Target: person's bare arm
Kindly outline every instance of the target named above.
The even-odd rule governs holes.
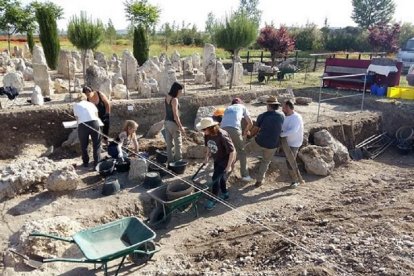
[[[180,130],[180,131],[184,133],[183,125],[182,124],[180,120],[180,118],[178,114],[178,100],[177,98],[173,98],[171,102],[173,114],[174,115],[174,119],[178,126]]]
[[[247,114],[245,114],[244,119],[246,120],[246,124],[247,123],[243,133],[243,136],[247,136],[249,132],[253,125],[253,123],[251,117]]]
[[[138,154],[139,150],[139,145],[138,140],[136,136],[136,134],[134,134],[132,138],[132,139],[134,154]]]
[[[230,173],[232,170],[233,164],[236,159],[236,152],[235,150],[231,152],[230,151],[229,158],[225,171],[226,173]]]
[[[208,147],[206,147],[206,153],[204,161],[204,164],[208,164],[210,155],[210,151]]]
[[[104,103],[106,111],[106,114],[110,114],[111,112],[111,105],[108,99],[104,93],[101,93],[101,98]]]

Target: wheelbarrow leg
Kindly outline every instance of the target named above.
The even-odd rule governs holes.
[[[120,270],[120,269],[122,266],[126,257],[126,255],[124,256],[123,257],[120,264],[119,265],[116,271],[115,276],[117,276]]]

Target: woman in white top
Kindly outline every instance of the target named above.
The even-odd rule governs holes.
[[[95,166],[101,160],[100,153],[101,140],[100,129],[100,120],[98,116],[98,111],[96,107],[93,103],[83,100],[74,104],[73,108],[74,112],[78,125],[78,135],[81,147],[83,167],[88,167],[89,161],[88,151],[87,150],[89,142],[89,137],[91,137],[93,148],[93,157]]]

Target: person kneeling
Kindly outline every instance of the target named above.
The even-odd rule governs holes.
[[[124,124],[123,130],[114,141],[110,142],[108,148],[108,154],[113,158],[125,158],[129,156],[136,156],[138,153],[139,147],[136,135],[136,130],[137,132],[138,125],[135,121],[131,120],[126,120]]]

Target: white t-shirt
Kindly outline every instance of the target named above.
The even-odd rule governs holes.
[[[98,120],[98,111],[96,107],[93,103],[84,100],[82,101],[74,104],[73,108],[74,114],[77,118],[78,124],[90,121]]]
[[[293,114],[289,116],[285,116],[285,118],[282,127],[282,132],[280,136],[283,137],[287,137],[287,141],[289,146],[292,147],[299,147],[302,145],[303,141],[303,135],[304,129],[303,124],[303,120],[300,114],[299,114],[295,112]]]
[[[232,127],[241,130],[241,122],[242,118],[244,118],[249,115],[249,113],[244,105],[240,104],[234,104],[232,105],[231,105],[225,109],[221,124],[221,128],[228,127]]]

